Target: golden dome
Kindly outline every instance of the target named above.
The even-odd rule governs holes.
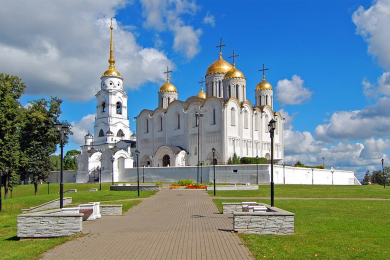
[[[263,76],[263,80],[256,86],[256,90],[273,90],[272,85],[268,82],[265,80],[265,76]]]
[[[240,78],[245,79],[245,76],[244,75],[240,70],[236,69],[235,65],[233,63],[233,67],[225,74],[224,79],[235,78]]]
[[[212,74],[224,74],[228,72],[232,67],[232,66],[229,62],[225,61],[222,57],[222,53],[220,52],[219,58],[215,62],[211,64],[207,70],[206,75],[206,76]]]
[[[163,85],[160,88],[159,92],[178,92],[175,86],[169,82],[169,78],[167,78],[167,82]]]
[[[201,92],[200,92],[195,96],[202,99],[206,99],[206,94],[203,90],[203,86],[201,89]]]
[[[122,78],[122,77],[118,71],[114,68],[110,68],[104,72],[101,77],[108,76],[114,76]]]

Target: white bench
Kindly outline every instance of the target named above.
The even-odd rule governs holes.
[[[249,206],[248,209],[249,207],[249,212],[265,212],[267,211],[267,207],[263,206]]]
[[[94,220],[100,218],[101,218],[100,209],[100,202],[91,202],[93,203],[84,204],[80,204],[79,207],[79,213],[83,213],[84,215],[83,220]]]
[[[256,206],[257,202],[242,202],[242,212],[249,212],[249,207],[252,206]]]

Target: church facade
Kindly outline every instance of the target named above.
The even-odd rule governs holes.
[[[123,78],[115,68],[112,25],[111,34],[109,67],[101,77],[101,87],[96,96],[96,116],[94,126],[94,136],[88,133],[85,137],[85,143],[81,148],[81,153],[78,158],[78,168],[76,178],[76,182],[96,181],[96,174],[100,175],[103,182],[111,181],[116,182],[126,173],[126,169],[135,167],[135,150],[139,151],[139,166],[154,167],[178,167],[201,164],[227,164],[228,160],[235,155],[242,157],[264,157],[270,160],[271,148],[271,143],[268,125],[271,119],[276,121],[274,140],[274,157],[275,161],[282,160],[284,155],[283,128],[283,118],[281,114],[273,110],[273,88],[265,79],[263,66],[263,80],[250,91],[255,91],[255,99],[253,105],[246,97],[247,90],[246,79],[243,73],[237,69],[234,60],[234,51],[232,65],[223,59],[221,48],[218,59],[209,66],[206,72],[206,92],[202,88],[200,92],[184,101],[179,100],[177,88],[170,82],[167,68],[167,82],[161,86],[156,97],[157,108],[153,110],[143,109],[137,117],[136,136],[130,131],[129,121],[127,114],[128,109],[127,96],[123,89]]]
[[[268,130],[268,124],[271,119],[276,120],[276,126],[274,138],[274,157],[275,161],[282,160],[284,155],[283,132],[283,118],[280,112],[273,112],[273,90],[271,85],[266,81],[263,73],[263,80],[254,88],[256,101],[252,104],[246,97],[247,88],[244,74],[236,68],[234,61],[232,65],[222,58],[222,51],[218,59],[207,68],[206,75],[206,93],[202,88],[200,92],[184,101],[178,99],[178,90],[169,80],[168,75],[166,83],[162,85],[158,93],[158,107],[154,110],[142,110],[137,118],[137,148],[140,152],[139,159],[141,165],[154,167],[183,166],[202,164],[213,164],[213,160],[218,164],[227,164],[228,160],[235,154],[239,157],[264,157],[270,160],[271,146],[270,134]]]

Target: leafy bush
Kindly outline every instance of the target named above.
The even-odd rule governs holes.
[[[178,185],[183,186],[193,185],[194,183],[194,181],[190,179],[182,179],[184,180],[180,180],[178,181]]]
[[[267,159],[262,157],[257,160],[256,158],[248,157],[242,157],[240,160],[241,164],[256,164],[258,161],[258,164],[263,164],[267,162]]]
[[[326,168],[322,165],[317,165],[316,168],[320,169],[324,169]]]
[[[158,182],[154,185],[158,186],[162,186],[162,182]]]

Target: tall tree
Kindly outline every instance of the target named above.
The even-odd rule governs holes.
[[[22,119],[21,112],[23,108],[18,100],[24,92],[25,87],[25,83],[21,81],[21,79],[15,76],[2,73],[0,73],[0,169],[4,175],[1,181],[5,188],[4,198],[8,199],[8,192],[10,185],[13,186],[18,183],[18,178],[17,169],[20,163],[20,147],[19,143],[20,133],[20,129],[22,126]]]
[[[82,152],[75,150],[69,150],[64,157],[64,170],[77,170],[77,159],[78,155]]]
[[[59,141],[58,134],[54,126],[61,113],[60,106],[62,102],[60,99],[53,97],[49,101],[42,99],[31,101],[25,110],[23,127],[21,130],[21,148],[28,163],[21,166],[21,171],[29,176],[33,176],[33,178],[35,189],[35,194],[37,194],[38,185],[39,181],[43,181],[47,178],[51,168],[51,164],[50,155],[56,151],[56,145]]]

